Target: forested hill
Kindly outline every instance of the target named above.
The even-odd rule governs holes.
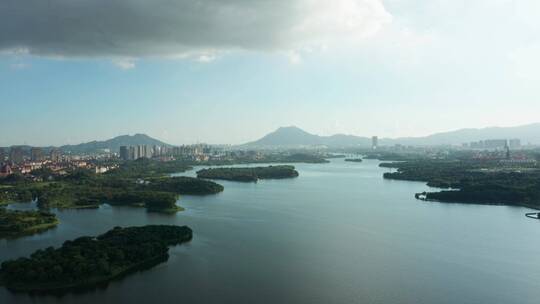
[[[102,141],[94,141],[86,143],[75,145],[67,145],[60,147],[64,152],[81,153],[91,153],[99,151],[104,149],[108,149],[113,152],[115,152],[119,150],[121,146],[126,146],[147,145],[151,146],[155,145],[162,146],[170,146],[170,145],[161,141],[144,134],[136,134],[131,136],[129,135],[124,135],[113,138],[108,140]]]

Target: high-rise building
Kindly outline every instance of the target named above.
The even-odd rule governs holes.
[[[170,154],[169,148],[166,146],[162,146],[161,149],[161,156],[166,156]]]
[[[120,158],[124,160],[136,160],[142,158],[151,158],[154,156],[159,156],[163,155],[162,147],[158,146],[157,145],[153,147],[148,145],[139,145],[135,146],[120,146]]]
[[[521,147],[521,143],[520,139],[511,139],[507,142],[509,142],[509,147],[512,148],[519,148]]]
[[[11,147],[10,152],[9,160],[12,162],[16,164],[19,164],[23,162],[24,160],[22,147]]]
[[[126,161],[130,159],[130,157],[129,148],[126,146],[122,146],[121,145],[119,155],[120,153],[120,159],[124,160]]]
[[[50,152],[50,160],[53,162],[59,162],[61,159],[62,152],[58,149],[52,149]]]
[[[156,157],[160,157],[162,155],[161,152],[161,148],[163,147],[156,145],[154,145],[153,150],[153,156]]]
[[[378,136],[373,136],[372,139],[372,149],[374,150],[378,148]]]
[[[134,159],[137,159],[145,157],[144,147],[143,145],[139,145],[136,147],[137,153],[137,157]]]
[[[508,145],[508,141],[505,139],[488,139],[490,140],[485,140],[483,141],[485,150],[486,149],[502,149],[507,147]]]
[[[150,146],[146,145],[138,145],[136,148],[137,152],[137,156],[136,159],[141,158],[151,158],[152,156],[152,150]]]
[[[130,146],[129,149],[129,159],[132,160],[138,159],[138,155],[136,147],[132,146]]]
[[[4,148],[0,148],[0,165],[5,161],[6,153],[5,155],[5,150]]]
[[[32,147],[31,150],[30,155],[31,153],[31,161],[36,162],[42,161],[43,159],[43,152],[41,148],[37,147]]]
[[[152,152],[151,147],[147,145],[143,145],[143,157],[146,158],[151,158],[152,156]]]

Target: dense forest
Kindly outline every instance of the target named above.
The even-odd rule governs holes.
[[[145,186],[153,191],[164,191],[171,192],[179,194],[196,195],[200,195],[215,194],[223,191],[224,187],[223,186],[211,181],[188,177],[174,177],[170,178],[166,178],[154,179],[148,180],[151,182]]]
[[[289,166],[284,165],[280,166],[256,167],[232,168],[216,168],[204,169],[197,172],[197,178],[216,179],[236,181],[247,182],[255,182],[261,179],[278,179],[299,177],[299,175],[294,166]]]
[[[141,158],[134,161],[127,161],[122,163],[118,169],[110,171],[106,174],[118,177],[129,178],[140,178],[157,177],[169,174],[183,172],[192,169],[192,167],[181,161],[172,161],[162,162],[144,158]]]
[[[168,260],[168,247],[192,240],[192,230],[188,227],[157,225],[152,226],[123,228],[117,227],[97,237],[80,237],[72,241],[67,241],[59,248],[55,249],[51,247],[34,252],[29,258],[24,258],[3,262],[0,269],[0,283],[6,286],[9,290],[28,292],[43,292],[65,290],[83,287],[92,287],[126,274]]]
[[[43,211],[22,211],[8,210],[4,208],[0,208],[0,238],[11,238],[41,232],[47,230],[56,226],[59,222],[55,215],[51,213]]]

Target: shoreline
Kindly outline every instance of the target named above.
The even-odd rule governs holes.
[[[51,294],[64,293],[72,291],[79,291],[90,290],[98,287],[102,284],[107,284],[113,281],[121,278],[129,274],[152,267],[167,261],[169,257],[168,253],[163,254],[140,262],[136,264],[114,272],[114,273],[109,276],[92,278],[80,283],[76,283],[60,285],[54,285],[46,286],[48,285],[22,286],[13,286],[9,287],[4,285],[0,278],[0,286],[5,288],[12,292],[19,293]]]

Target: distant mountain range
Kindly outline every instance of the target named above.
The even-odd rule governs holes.
[[[389,138],[379,138],[379,145],[392,145],[396,144],[429,146],[442,145],[458,145],[475,141],[490,139],[512,139],[516,138],[521,140],[522,144],[540,144],[540,123],[532,124],[514,127],[494,127],[478,129],[465,129],[435,134],[423,137]],[[254,148],[289,147],[314,146],[343,147],[354,146],[371,146],[371,138],[351,135],[338,134],[330,136],[320,136],[309,133],[297,127],[292,126],[290,127],[282,127],[258,140],[242,145],[243,147]]]
[[[454,131],[439,133],[423,137],[385,138],[379,138],[379,145],[396,145],[394,144],[425,146],[446,145],[458,145],[475,141],[490,139],[520,139],[523,145],[531,144],[540,146],[540,123],[514,127],[493,127],[478,129],[462,129]],[[309,133],[297,127],[282,127],[258,140],[238,146],[242,148],[294,148],[310,146],[345,147],[357,146],[369,147],[371,143],[371,137],[365,137],[341,134],[329,136],[321,136]],[[95,141],[74,145],[67,145],[59,147],[65,152],[78,153],[93,153],[107,149],[113,152],[119,152],[120,146],[153,145],[172,147],[173,146],[144,134],[137,134],[133,135],[124,135],[103,141]],[[26,151],[30,151],[30,146],[20,146]],[[54,147],[44,147],[46,152]]]
[[[136,134],[131,136],[129,135],[124,135],[113,138],[108,140],[102,141],[94,141],[86,143],[75,145],[68,145],[62,146],[59,148],[65,152],[80,153],[89,153],[98,151],[108,149],[112,152],[118,152],[121,146],[126,146],[147,145],[151,146],[155,145],[162,146],[172,146],[168,144],[153,138],[147,135],[143,134]]]

